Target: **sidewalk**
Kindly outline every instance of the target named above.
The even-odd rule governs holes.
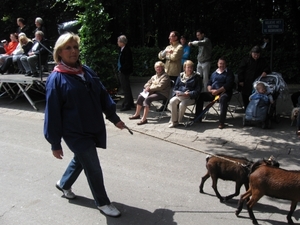
[[[218,129],[218,117],[212,109],[206,119],[201,123],[196,123],[191,126],[179,126],[175,128],[168,128],[170,112],[166,112],[161,120],[158,119],[158,114],[155,109],[150,111],[147,124],[139,126],[137,124],[138,120],[129,120],[128,117],[133,114],[135,109],[130,111],[120,112],[121,104],[121,100],[117,104],[117,113],[129,128],[133,130],[134,134],[138,133],[150,136],[174,143],[186,146],[192,149],[197,149],[201,151],[208,152],[226,153],[234,155],[244,153],[248,151],[255,151],[255,157],[269,157],[271,153],[275,156],[281,154],[288,154],[295,153],[300,149],[299,145],[300,143],[299,139],[295,134],[296,126],[291,126],[291,122],[289,117],[292,108],[292,104],[290,98],[282,99],[280,97],[277,101],[277,112],[280,116],[279,123],[273,123],[271,129],[263,129],[260,127],[243,127],[243,119],[244,111],[239,106],[233,114],[233,118],[228,112],[227,117],[227,127],[224,129]],[[30,104],[24,99],[18,99],[13,102],[7,98],[0,98],[0,114],[4,114],[17,115],[26,118],[36,117],[43,120],[43,116],[45,102],[38,103],[39,111],[34,111]],[[132,86],[133,96],[135,100],[142,90],[143,86],[149,78],[132,77]],[[300,85],[289,85],[289,92],[292,93],[300,89]],[[233,98],[230,105],[238,105],[237,99]]]
[[[218,129],[218,117],[215,112],[211,109],[206,119],[201,123],[196,123],[191,126],[179,126],[175,128],[168,128],[170,112],[165,113],[164,117],[158,121],[158,113],[153,110],[149,113],[147,124],[141,126],[137,125],[138,120],[129,120],[128,117],[134,113],[134,108],[130,111],[120,112],[121,104],[122,100],[117,103],[118,113],[127,126],[137,132],[155,137],[167,141],[179,143],[192,148],[200,149],[204,151],[209,151],[213,150],[219,153],[225,153],[229,151],[234,154],[246,151],[256,151],[255,157],[268,157],[268,153],[276,156],[276,154],[291,153],[291,151],[299,150],[299,139],[295,134],[296,128],[295,124],[291,127],[290,113],[292,109],[292,104],[289,96],[284,99],[278,97],[277,104],[277,114],[280,115],[279,119],[279,123],[273,123],[271,129],[263,129],[259,126],[251,127],[243,127],[243,122],[244,110],[238,106],[232,117],[229,112],[227,115],[227,125],[224,130]],[[139,78],[133,77],[131,82],[133,95],[135,101],[143,86],[149,78]],[[289,85],[289,93],[292,93],[300,89],[300,85]],[[232,98],[230,105],[234,106],[239,105],[236,98]],[[185,118],[187,122],[189,118]]]

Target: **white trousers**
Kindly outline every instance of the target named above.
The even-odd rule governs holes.
[[[171,98],[169,102],[169,106],[168,106],[171,112],[171,118],[170,122],[178,122],[178,123],[182,122],[183,117],[186,110],[187,106],[191,105],[195,103],[195,100],[190,98],[182,99],[182,97],[179,97],[175,96]]]

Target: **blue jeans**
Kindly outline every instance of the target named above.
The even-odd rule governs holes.
[[[97,206],[101,206],[106,205],[111,203],[107,195],[104,184],[102,171],[99,160],[96,147],[92,146],[79,153],[75,153],[73,158],[67,168],[60,181],[61,188],[66,189],[70,189],[73,184],[76,180],[80,174],[83,169],[84,171],[96,204]]]

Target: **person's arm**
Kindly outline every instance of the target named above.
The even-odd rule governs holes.
[[[149,92],[151,84],[153,83],[153,80],[155,75],[151,77],[144,86],[144,89]]]
[[[160,60],[164,60],[165,59],[167,54],[169,51],[169,46],[166,47],[166,48],[158,53],[158,57]]]
[[[46,106],[45,110],[44,129],[44,135],[46,139],[51,145],[51,149],[54,150],[62,150],[61,141],[63,128],[62,127],[62,118],[61,114],[62,96],[61,91],[56,79],[56,73],[52,73],[48,78],[47,82],[46,83]]]
[[[18,44],[18,42],[12,42],[12,41],[7,44],[9,45],[4,45],[4,49],[5,49],[7,55],[11,55],[12,53],[16,48]]]
[[[197,99],[201,92],[201,86],[202,88],[200,76],[199,75],[195,75],[194,80],[193,90],[189,90],[189,97],[192,99]]]
[[[151,92],[155,92],[166,89],[166,87],[170,86],[170,80],[168,76],[169,75],[164,74],[166,75],[162,75],[162,77],[160,79],[158,84],[154,85],[153,84],[150,86],[150,90]]]
[[[223,86],[223,87],[226,92],[231,91],[232,91],[232,90],[234,86],[234,74],[230,71],[232,70],[227,70],[226,80],[224,85]]]
[[[261,75],[263,77],[267,76],[266,75],[271,73],[270,67],[265,59],[262,58],[261,61],[262,59],[262,63],[263,71]]]
[[[183,47],[182,45],[178,45],[172,52],[166,55],[166,59],[170,60],[171,61],[177,61],[182,59],[183,51]]]
[[[131,74],[133,70],[133,64],[132,53],[130,47],[126,46],[125,46],[122,52],[121,57],[121,66],[120,71],[124,74]]]
[[[188,45],[191,46],[191,45],[194,46],[209,46],[210,44],[210,40],[207,38],[205,38],[201,40],[198,40],[190,42],[189,43]]]

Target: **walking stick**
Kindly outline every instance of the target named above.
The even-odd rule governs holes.
[[[192,121],[187,122],[185,125],[185,127],[190,126],[191,126],[201,118],[205,115],[205,114],[215,103],[216,102],[219,100],[220,96],[218,95],[216,95],[213,101],[210,102],[197,117]]]

